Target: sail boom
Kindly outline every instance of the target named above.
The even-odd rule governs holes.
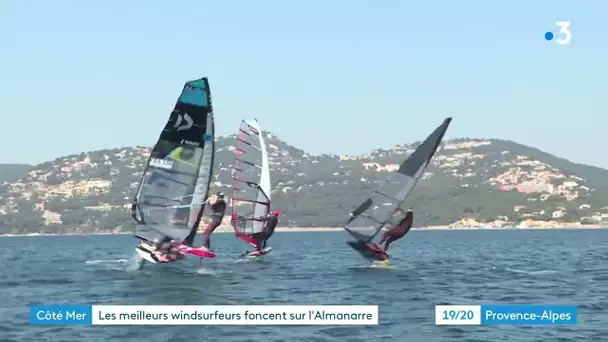
[[[255,203],[263,205],[267,205],[268,204],[267,202],[259,201],[252,200],[246,199],[233,198],[233,201],[246,202],[251,203]]]

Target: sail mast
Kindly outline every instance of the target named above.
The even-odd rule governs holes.
[[[184,243],[191,246],[193,243],[201,221],[206,204],[207,197],[208,199],[211,182],[213,175],[213,171],[215,152],[215,131],[213,110],[210,93],[209,91],[208,96],[208,105],[209,111],[207,115],[206,135],[204,139],[203,158],[199,171],[199,175],[193,197],[193,203],[202,203],[199,210],[193,213],[196,218],[189,234],[184,241]],[[207,89],[209,90],[209,85],[207,82]]]

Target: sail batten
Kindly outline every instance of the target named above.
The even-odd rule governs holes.
[[[427,138],[400,166],[399,170],[391,174],[372,194],[368,199],[351,212],[351,217],[344,227],[346,231],[359,241],[371,242],[384,226],[395,226],[406,213],[400,207],[425,171],[439,146],[452,119],[448,118],[427,137]]]
[[[246,141],[239,139],[237,139],[241,142],[248,145],[249,146],[261,152],[261,149],[257,147]],[[238,152],[243,152],[244,154],[244,151],[240,151]]]
[[[150,241],[158,241],[166,237],[189,244],[193,242],[205,206],[204,202],[208,195],[214,160],[214,124],[209,85],[207,78],[186,82],[175,106],[151,153],[132,206],[132,216],[139,224],[135,235]]]
[[[234,150],[235,156],[235,164],[232,168],[233,189],[232,204],[232,224],[238,237],[246,236],[261,232],[263,228],[263,222],[259,219],[269,213],[271,197],[270,192],[270,180],[267,151],[261,130],[256,120],[243,120],[239,129]]]

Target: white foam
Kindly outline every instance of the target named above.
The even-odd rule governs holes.
[[[129,261],[129,259],[111,259],[107,260],[91,260],[85,261],[85,264],[91,265],[96,264],[108,264],[125,263]]]
[[[531,271],[516,269],[506,268],[504,269],[510,272],[523,274],[532,275],[539,275],[554,274],[558,272],[554,270],[545,270]]]
[[[197,269],[196,273],[198,274],[209,275],[214,275],[218,273],[213,270],[213,269],[202,267],[201,267]]]

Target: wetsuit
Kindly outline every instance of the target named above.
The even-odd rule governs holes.
[[[161,251],[163,252],[168,251],[169,247],[170,249],[172,239],[169,237],[165,236],[158,242],[154,241],[155,246],[157,251]]]
[[[393,228],[385,233],[384,234],[378,245],[382,245],[382,243],[385,243],[384,248],[384,252],[388,251],[389,245],[394,242],[398,240],[408,233],[411,228],[413,224],[413,214],[410,210],[406,214],[405,218],[400,221],[398,225]]]
[[[164,250],[160,250],[159,252],[161,253],[159,257],[160,261],[175,261],[184,259],[185,257],[184,253],[182,253],[175,249],[178,244],[177,244],[173,242],[167,246]]]
[[[164,236],[159,242],[155,242],[157,256],[160,261],[171,261],[180,260],[186,257],[182,254],[174,249],[177,244],[169,237]]]
[[[278,224],[278,217],[272,214],[262,217],[261,221],[265,222],[264,229],[262,232],[251,235],[256,241],[256,250],[260,250],[266,247],[267,240],[273,235],[275,229]]]
[[[208,250],[210,247],[210,237],[216,228],[220,225],[225,214],[226,207],[226,202],[222,199],[218,199],[211,207],[212,213],[211,215],[212,219],[208,224],[204,232],[204,240],[203,244]]]

